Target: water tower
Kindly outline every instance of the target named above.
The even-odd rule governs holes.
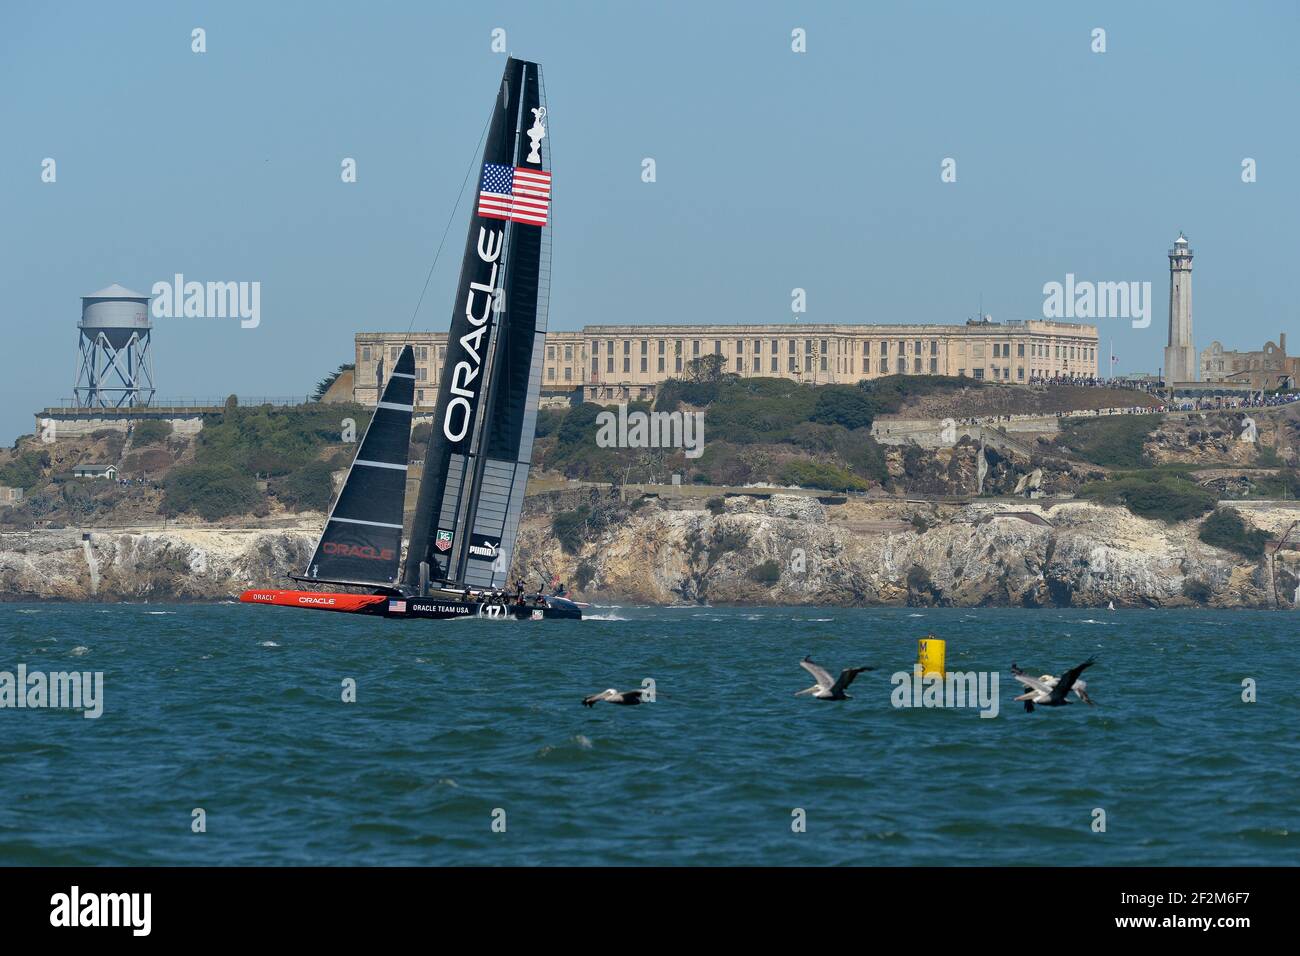
[[[115,284],[82,298],[82,315],[80,323],[78,374],[74,390],[77,407],[132,407],[148,405],[155,394],[150,346],[149,298]]]

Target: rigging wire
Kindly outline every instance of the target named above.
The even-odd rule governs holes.
[[[484,140],[492,119],[492,113],[485,123],[478,142],[472,155],[454,205],[446,223],[432,262],[426,275],[425,280],[403,340],[403,348],[409,343],[414,324],[427,292],[428,287],[444,246],[449,231],[456,218],[467,185],[481,151]]]

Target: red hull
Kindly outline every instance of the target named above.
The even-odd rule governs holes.
[[[383,595],[367,595],[305,591],[281,590],[251,590],[241,593],[240,602],[356,613],[383,613],[388,598]]]

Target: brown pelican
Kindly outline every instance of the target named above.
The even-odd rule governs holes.
[[[599,702],[607,702],[620,705],[638,705],[642,703],[641,696],[645,691],[641,689],[632,690],[620,692],[613,688],[584,698],[582,702],[584,706],[592,707]]]
[[[1087,661],[1069,670],[1059,679],[1047,673],[1038,678],[1030,677],[1014,663],[1010,666],[1014,679],[1028,688],[1027,692],[1013,699],[1024,702],[1026,712],[1033,712],[1035,704],[1042,706],[1061,706],[1071,703],[1068,696],[1072,691],[1079,699],[1090,705],[1095,703],[1086,693],[1087,683],[1079,677],[1082,671],[1096,663],[1095,657],[1090,657]]]
[[[808,655],[799,664],[812,675],[817,683],[813,686],[797,692],[795,696],[810,694],[820,700],[842,700],[851,698],[845,691],[859,673],[873,670],[873,667],[851,667],[843,669],[837,679],[833,679],[826,669],[812,661]]]

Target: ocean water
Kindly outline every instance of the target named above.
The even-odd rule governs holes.
[[[103,671],[105,712],[95,721],[68,710],[0,709],[0,864],[662,864],[1189,864],[1300,864],[1300,658],[1295,615],[1259,612],[605,607],[583,622],[394,622],[265,606],[0,605],[0,671]],[[929,631],[948,640],[948,670],[999,671],[999,716],[982,719],[977,709],[894,708],[890,676],[915,662],[916,639]],[[1008,665],[1057,674],[1092,654],[1088,691],[1099,703],[1023,712]],[[831,669],[868,664],[843,703],[792,696],[811,682],[797,663],[807,653]],[[659,700],[639,707],[579,706],[589,692],[637,686],[653,678]],[[1245,678],[1257,681],[1257,703],[1241,701]],[[206,812],[206,833],[190,829],[195,807]],[[356,703],[341,701],[346,678],[356,680]],[[1106,832],[1092,831],[1096,808],[1105,811]]]

